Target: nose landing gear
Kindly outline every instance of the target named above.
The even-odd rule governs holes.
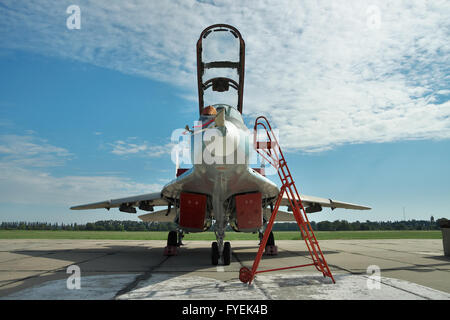
[[[230,265],[231,259],[231,255],[232,251],[231,250],[231,246],[230,242],[224,242],[222,250],[222,254],[220,254],[220,250],[218,242],[212,242],[211,249],[211,259],[212,265],[218,265],[219,263],[220,258],[222,258],[223,265]]]
[[[218,244],[217,242],[212,242],[211,249],[211,257],[212,265],[218,265],[220,255],[219,251]]]

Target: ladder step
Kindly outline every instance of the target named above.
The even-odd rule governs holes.
[[[271,141],[265,141],[261,142],[256,142],[256,148],[259,149],[272,149],[273,145],[274,146]]]
[[[326,262],[312,228],[310,224],[293,179],[282,151],[268,121],[265,117],[261,116],[256,119],[254,129],[261,125],[265,130],[269,141],[259,141],[255,143],[256,150],[260,155],[269,154],[271,160],[270,163],[278,172],[282,185],[282,187],[276,203],[279,205],[285,192],[292,206],[292,210],[306,245],[314,263],[295,267],[312,266],[314,264],[318,271],[322,272],[324,276],[330,277],[334,283],[335,281]],[[251,277],[254,277],[264,248],[260,246],[252,271]],[[274,220],[274,216],[277,213],[275,209],[265,232],[270,232]],[[266,270],[261,272],[274,271],[274,270]]]

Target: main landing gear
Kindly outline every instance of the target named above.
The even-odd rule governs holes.
[[[218,265],[220,259],[224,265],[230,265],[231,261],[231,257],[232,251],[230,242],[223,242],[223,236],[218,236],[218,241],[212,242],[211,249],[211,261],[212,265]],[[171,231],[168,233],[167,245],[164,250],[164,256],[173,256],[178,254],[178,249],[182,244],[183,232]]]
[[[264,254],[267,255],[277,255],[278,253],[277,247],[275,244],[274,236],[272,231],[271,231],[268,238],[265,248]],[[260,232],[259,235],[260,242],[261,244],[264,234],[265,233]]]
[[[178,254],[178,250],[177,249],[179,245],[180,243],[181,245],[181,239],[182,237],[181,236],[179,241],[179,235],[180,234],[175,231],[170,231],[168,235],[167,245],[164,250],[164,255],[167,256],[173,256]]]
[[[224,265],[229,265],[231,261],[231,255],[232,251],[231,250],[231,246],[230,242],[225,242],[223,245],[222,256],[222,260]],[[219,246],[218,242],[212,242],[211,249],[211,259],[212,265],[218,265],[220,257],[220,253]]]

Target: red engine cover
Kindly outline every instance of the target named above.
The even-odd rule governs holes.
[[[207,199],[206,195],[186,193],[181,193],[180,198],[180,217],[179,224],[181,227],[193,229],[203,229],[204,225],[206,210],[206,203]]]
[[[251,194],[238,195],[235,197],[236,205],[237,222],[239,230],[252,229],[256,229],[262,227],[262,200],[261,193],[249,193]]]

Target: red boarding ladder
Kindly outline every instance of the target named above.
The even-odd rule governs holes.
[[[322,272],[324,277],[329,276],[335,284],[334,278],[330,270],[324,257],[309,221],[283,154],[276,138],[268,121],[263,115],[256,119],[254,129],[254,146],[257,152],[276,169],[282,183],[282,186],[261,243],[251,271],[246,267],[241,268],[239,277],[242,282],[251,284],[256,274],[266,272],[290,269],[311,266],[315,266],[318,271]],[[313,263],[309,264],[257,271],[258,266],[274,223],[280,204],[285,193],[286,193],[295,218],[312,259]],[[267,135],[267,141],[261,142],[257,141],[257,132],[258,126],[264,127]]]

